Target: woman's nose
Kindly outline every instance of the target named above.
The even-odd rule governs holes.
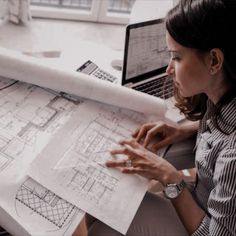
[[[167,67],[166,72],[168,75],[173,75],[174,73],[174,69],[172,65],[171,64],[170,62]]]

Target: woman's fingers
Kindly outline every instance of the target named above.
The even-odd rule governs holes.
[[[124,140],[120,141],[121,146],[122,145],[129,150],[130,150],[129,146],[133,148],[138,148],[142,146],[134,139],[127,139],[129,140]]]
[[[135,172],[135,173],[139,171],[140,172],[146,171],[145,168],[147,166],[146,163],[141,163],[127,159],[128,160],[123,160],[115,161],[111,160],[106,162],[106,166],[108,167],[117,168],[115,167],[120,167],[122,168],[121,171],[127,173],[127,172],[131,173]]]
[[[132,136],[136,139],[137,142],[140,142],[141,141],[143,137],[145,137],[147,130],[148,129],[144,126],[145,127],[142,127],[137,130],[136,131]]]
[[[161,141],[157,142],[157,143],[152,145],[152,151],[156,151],[160,149],[173,143],[173,139],[172,137],[168,137],[166,138]]]
[[[117,160],[110,160],[106,162],[106,166],[109,167],[116,167],[131,168],[138,166],[139,166],[139,163],[137,162],[133,159],[127,158],[129,159]]]
[[[137,167],[136,168],[132,167],[134,168],[124,168],[120,171],[122,171],[122,173],[131,174],[136,174],[143,175],[144,172],[147,172]]]
[[[156,126],[154,127],[148,131],[144,140],[143,146],[146,147],[147,147],[150,142],[154,139],[154,137],[163,132],[163,126]]]
[[[129,155],[130,150],[125,146],[124,148],[116,149],[115,149],[110,152],[112,156],[113,155],[117,155],[120,154]]]
[[[149,123],[142,126],[141,128],[137,129],[133,135],[133,136],[138,143],[141,143],[141,140],[143,140],[143,146],[146,147],[152,142],[154,141],[158,141],[155,139],[157,138],[161,135],[162,135],[167,131],[168,127],[165,123],[161,122],[156,122],[158,123]]]
[[[128,158],[127,159],[117,160],[110,160],[106,162],[106,166],[109,168],[115,168],[119,169],[122,173],[131,174],[136,174],[140,175],[149,179],[155,179],[157,178],[159,173],[158,168],[159,159],[158,156],[147,150],[141,145],[134,141],[129,140],[125,140],[121,143],[125,146],[123,147],[125,148],[121,149],[114,150],[110,153],[115,154],[124,154],[128,156]],[[132,147],[135,146],[138,145],[138,147]]]
[[[136,139],[137,142],[140,142],[142,139],[143,138],[146,136],[147,131],[153,127],[155,125],[152,123],[147,123],[149,124],[145,124],[139,128],[134,132],[132,136]]]
[[[111,154],[112,155],[125,154],[125,149],[115,149],[110,152]]]
[[[128,160],[118,160],[114,161],[110,160],[105,163],[107,167],[125,167],[127,164],[126,165],[127,161]]]
[[[148,131],[144,140],[144,147],[145,147],[149,146],[147,145],[154,141],[158,143],[167,136],[167,134],[170,128],[169,126],[162,122],[158,123],[160,124],[155,124],[157,125]]]
[[[130,166],[128,167],[135,165],[143,159],[144,153],[143,147],[135,141],[129,140],[125,140],[121,142],[124,147],[124,148],[112,150],[111,153],[111,155],[119,155],[119,154],[128,156],[128,159],[124,160],[110,160],[105,163],[110,167],[127,166],[128,166],[127,164],[128,160],[130,162]]]
[[[140,127],[138,128],[132,133],[132,137],[136,138],[139,133],[141,128]]]
[[[123,144],[127,153],[130,157],[131,158],[140,158],[142,159],[144,155],[144,150],[145,150],[142,145],[141,145],[134,140],[135,141],[129,142],[131,141],[123,141],[122,144],[122,146]]]

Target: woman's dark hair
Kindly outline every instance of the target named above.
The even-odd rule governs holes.
[[[216,105],[216,122],[219,117],[220,111],[223,106],[231,101],[236,95],[236,31],[236,0],[180,0],[179,4],[169,11],[166,17],[166,27],[168,32],[175,41],[185,47],[196,49],[201,53],[207,52],[214,48],[218,48],[223,52],[224,56],[223,71],[225,78],[231,89],[224,95]],[[204,116],[206,109],[207,96],[203,94],[191,97],[182,97],[179,93],[177,87],[175,90],[176,106],[185,114],[188,119],[195,120],[199,120]]]

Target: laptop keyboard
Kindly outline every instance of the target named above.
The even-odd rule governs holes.
[[[164,77],[152,80],[148,82],[132,87],[132,88],[141,92],[147,93],[147,94],[162,98],[163,99],[167,99],[173,96],[173,84],[172,80],[168,80],[166,76],[164,76]]]

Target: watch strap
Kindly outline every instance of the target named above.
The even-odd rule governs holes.
[[[182,179],[180,183],[176,185],[181,192],[186,186],[186,182]]]

